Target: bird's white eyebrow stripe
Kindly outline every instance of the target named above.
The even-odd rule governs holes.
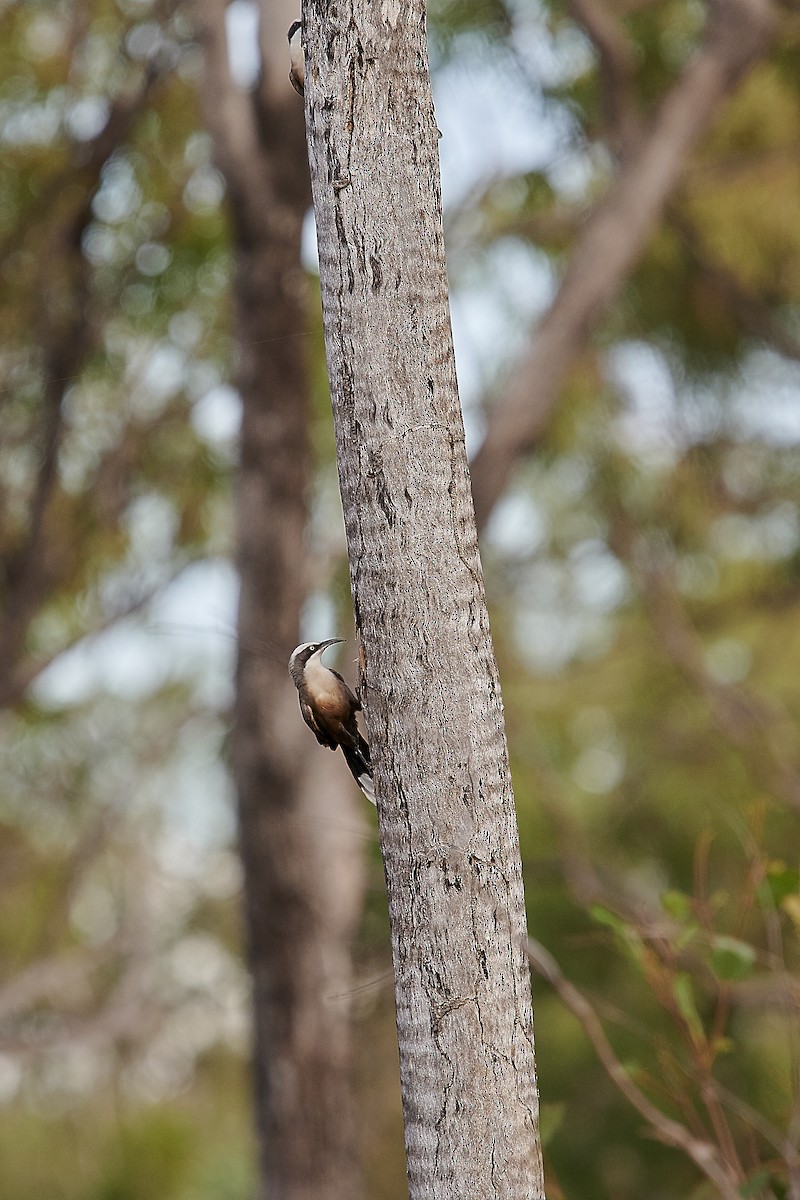
[[[314,642],[309,642],[298,645],[292,653],[290,657],[290,663],[294,661],[302,652],[318,644]]]

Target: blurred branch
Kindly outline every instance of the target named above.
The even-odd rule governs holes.
[[[153,987],[153,966],[159,952],[167,948],[164,923],[156,921],[150,908],[152,891],[159,869],[146,836],[128,846],[122,877],[125,899],[118,931],[98,946],[69,950],[44,957],[26,966],[0,988],[0,1050],[23,1056],[34,1055],[65,1044],[110,1045],[122,1038],[142,1041],[167,1012],[172,1002]]]
[[[82,983],[90,973],[117,955],[124,947],[120,939],[116,939],[94,949],[83,949],[52,955],[31,964],[16,974],[7,982],[0,986],[0,1022],[7,1022],[53,996],[62,996],[76,985]],[[5,1041],[7,1036],[0,1033],[0,1044]]]
[[[38,252],[40,279],[32,291],[37,309],[33,319],[35,340],[43,349],[43,389],[37,434],[39,459],[30,505],[26,531],[19,544],[3,555],[4,608],[0,629],[0,694],[16,694],[22,649],[29,624],[38,607],[57,585],[65,570],[61,533],[48,527],[47,516],[52,507],[58,479],[58,456],[64,432],[63,396],[98,343],[99,330],[93,319],[90,301],[90,266],[81,249],[82,236],[91,219],[91,202],[103,166],[128,136],[145,107],[153,85],[163,69],[154,62],[135,92],[116,98],[103,130],[87,146],[75,144],[69,173],[52,182],[48,191],[74,193]],[[19,240],[19,230],[15,229],[15,246]],[[76,171],[81,187],[75,189]]]
[[[800,808],[800,775],[796,763],[789,761],[780,743],[781,732],[789,745],[795,740],[790,720],[775,706],[741,686],[723,682],[715,678],[707,666],[703,646],[685,610],[671,568],[664,558],[637,533],[628,519],[618,511],[612,518],[611,546],[639,582],[653,627],[666,654],[707,703],[718,728],[730,741],[747,754],[751,770],[762,786],[775,793],[791,808]]]
[[[564,1004],[580,1023],[608,1076],[626,1099],[648,1123],[657,1139],[684,1152],[726,1200],[740,1200],[739,1184],[743,1181],[722,1160],[717,1149],[712,1143],[694,1136],[686,1127],[671,1119],[652,1103],[633,1081],[617,1057],[594,1010],[583,994],[566,979],[554,958],[539,942],[528,938],[528,955],[533,969],[553,987]]]
[[[660,3],[660,0],[615,0],[615,11],[619,17],[623,17],[654,8]]]
[[[800,1155],[792,1142],[771,1122],[749,1104],[716,1080],[715,1082],[716,1090],[722,1103],[743,1122],[759,1132],[769,1144],[780,1153],[788,1165],[792,1178],[797,1180],[800,1169]]]
[[[532,94],[537,95],[541,93],[541,77],[539,72],[531,65],[520,51],[518,41],[514,34],[518,19],[517,6],[504,0],[496,0],[496,11],[500,18],[498,25],[505,37],[505,48],[510,57],[517,75],[520,80]]]
[[[128,804],[116,807],[104,806],[95,814],[88,827],[79,839],[64,865],[63,876],[59,881],[58,890],[54,896],[37,942],[37,954],[42,957],[56,948],[69,929],[73,902],[89,872],[108,849],[115,830],[122,822],[127,812]]]
[[[460,256],[460,251],[487,243],[505,235],[522,237],[539,246],[563,246],[576,232],[585,216],[581,208],[560,204],[550,209],[534,212],[527,209],[522,213],[509,213],[504,206],[495,204],[496,193],[500,192],[514,179],[497,175],[488,181],[482,180],[469,190],[457,205],[448,207],[445,214],[445,233],[447,245],[456,262]]]
[[[273,192],[267,159],[261,151],[259,130],[252,95],[241,89],[231,75],[225,19],[226,0],[194,0],[192,7],[196,18],[198,34],[205,56],[205,85],[201,91],[204,119],[213,139],[215,158],[226,181],[231,203],[237,209],[235,227],[239,237],[256,238],[267,220]]]
[[[109,612],[88,626],[84,626],[50,653],[36,657],[20,657],[8,673],[0,677],[0,709],[11,707],[20,702],[29,688],[42,673],[63,654],[85,640],[93,638],[106,631],[119,622],[142,611],[158,593],[180,576],[186,568],[198,558],[185,560],[175,567],[168,578],[160,580],[157,585],[133,597],[126,603]]]
[[[580,24],[592,42],[598,54],[606,121],[608,125],[611,143],[617,153],[623,156],[630,153],[640,140],[642,129],[642,121],[634,87],[637,52],[623,25],[601,0],[568,0],[570,10],[574,19]]]
[[[680,177],[690,151],[714,119],[721,104],[768,45],[774,29],[774,14],[769,0],[716,0],[703,44],[664,101],[603,202],[593,212],[576,247],[555,298],[506,387],[504,397],[489,410],[485,438],[471,467],[477,522],[482,527],[503,492],[519,459],[534,447],[542,435],[556,403],[565,377],[586,345],[600,319],[617,295],[638,259]]]
[[[65,1044],[108,1045],[123,1039],[143,1041],[164,1015],[164,1005],[157,1000],[146,984],[150,963],[135,961],[105,1004],[96,1011],[82,1017],[71,1017],[60,1012],[52,1023],[45,1023],[34,1030],[0,1033],[0,1051],[20,1055],[38,1054]],[[74,975],[65,965],[59,983],[62,988],[83,978],[76,966]]]
[[[144,607],[163,586],[177,577],[190,562],[186,558],[175,566],[168,578],[130,598],[125,604],[68,639],[52,653],[33,659],[25,654],[25,641],[30,625],[42,605],[74,570],[76,558],[84,549],[78,540],[64,540],[62,521],[48,522],[42,519],[35,542],[28,536],[24,549],[6,562],[7,587],[5,610],[0,618],[0,708],[12,705],[20,700],[28,687],[52,661],[83,638],[97,634]],[[72,516],[83,529],[116,530],[129,500],[128,485],[134,465],[151,439],[176,420],[182,421],[184,414],[168,407],[147,424],[129,423],[120,439],[102,455],[88,489],[73,504]],[[58,507],[63,518],[66,502],[62,493],[60,507],[50,495],[48,511]],[[54,472],[48,485],[53,489],[57,480]]]
[[[537,804],[546,815],[557,835],[560,853],[552,864],[563,877],[572,898],[584,910],[598,903],[624,915],[626,919],[640,923],[644,921],[650,929],[658,919],[664,919],[660,909],[656,915],[649,902],[650,897],[633,891],[630,882],[617,873],[609,855],[604,855],[601,862],[594,862],[585,829],[575,815],[574,806],[564,784],[563,775],[551,767],[547,753],[534,726],[526,727],[524,737],[518,745],[514,736],[513,713],[510,717],[511,741],[514,756],[521,758],[532,773],[536,783]],[[541,880],[545,867],[540,860],[532,877]],[[527,858],[523,870],[532,865]]]
[[[44,348],[45,384],[42,459],[31,508],[28,539],[14,568],[21,574],[35,555],[44,511],[53,483],[62,424],[60,400],[97,339],[88,312],[88,263],[81,251],[81,239],[91,216],[91,202],[104,165],[126,139],[144,108],[162,69],[155,63],[150,65],[139,87],[132,93],[116,98],[102,131],[89,144],[74,143],[70,167],[46,189],[51,198],[69,186],[74,192],[76,167],[81,181],[77,206],[71,207],[58,221],[41,249],[38,287],[34,290],[40,304],[37,322],[37,340]],[[54,303],[52,284],[55,264],[60,264],[72,278],[68,297],[60,297],[61,303]],[[16,225],[11,243],[15,251],[19,248],[20,232]],[[61,309],[57,317],[53,309]]]
[[[755,172],[761,176],[774,174],[776,168],[794,170],[800,150],[800,139],[790,137],[776,145],[769,145],[758,148],[749,146],[747,151],[731,152],[712,159],[699,159],[688,165],[685,174],[686,184],[694,190],[710,187],[731,186],[741,183],[742,177],[752,177]]]

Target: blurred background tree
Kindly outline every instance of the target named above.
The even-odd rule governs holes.
[[[242,245],[201,101],[208,86],[199,6],[104,0],[76,4],[27,1],[0,10],[2,424],[0,428],[0,754],[0,1069],[2,1193],[17,1198],[251,1197],[258,1178],[247,1075],[251,1009],[238,912],[241,881],[228,764],[236,593],[232,475],[237,456],[242,368],[233,298]],[[800,761],[798,722],[800,235],[798,16],[787,4],[736,88],[709,109],[702,136],[681,159],[650,232],[564,368],[556,403],[524,441],[485,530],[484,556],[508,719],[532,932],[585,997],[582,1009],[557,974],[534,986],[549,1195],[606,1199],[718,1195],[694,1160],[618,1092],[590,1037],[599,1018],[618,1063],[661,1115],[715,1153],[740,1195],[800,1197],[797,978]],[[433,4],[430,15],[457,352],[468,432],[474,452],[510,394],[535,396],[529,361],[542,320],[603,199],[632,165],[707,38],[705,8],[692,3],[505,5]],[[352,809],[335,827],[350,877],[364,854],[368,884],[350,985],[323,987],[323,1004],[353,1010],[357,1033],[358,1122],[366,1194],[385,1200],[405,1194],[383,885],[377,848]],[[348,604],[316,299],[290,347],[311,373],[307,550],[318,571],[302,583],[300,634],[342,631]],[[227,12],[234,82],[254,87],[255,9],[239,0]],[[242,651],[282,669],[290,633],[251,629]],[[304,257],[313,292],[313,248]]]

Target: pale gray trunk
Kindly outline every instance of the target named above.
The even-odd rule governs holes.
[[[392,929],[402,1086],[411,1200],[543,1196],[521,867],[498,680],[486,613],[452,350],[441,218],[438,141],[428,76],[424,7],[421,2],[346,0],[335,11],[319,0],[304,8],[307,49],[306,111],[319,248],[326,342],[357,627],[362,646],[362,696],[374,753],[380,828]]]

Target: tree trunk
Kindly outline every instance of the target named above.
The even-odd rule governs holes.
[[[378,8],[365,0],[347,0],[334,11],[321,0],[306,0],[306,112],[318,237],[326,344],[356,620],[362,648],[362,696],[372,745],[392,933],[410,1200],[543,1196],[521,869],[498,679],[486,612],[452,350],[441,218],[437,133],[429,86],[424,8],[420,0],[398,0]]]
[[[227,181],[234,237],[237,382],[243,405],[241,458],[237,494],[237,562],[240,577],[239,646],[232,754],[237,790],[248,952],[254,991],[254,1062],[256,1114],[263,1200],[352,1200],[361,1193],[352,1094],[349,1008],[342,998],[352,989],[351,943],[359,916],[363,885],[359,839],[342,837],[341,828],[354,825],[356,798],[343,768],[341,788],[319,757],[311,755],[286,664],[299,638],[299,613],[306,594],[305,533],[311,477],[306,331],[308,323],[306,281],[299,257],[302,225],[310,197],[303,141],[302,105],[289,84],[286,30],[297,11],[285,4],[263,4],[261,37],[263,73],[257,93],[241,92],[229,75],[223,0],[195,0],[206,52],[205,108],[219,166]]]

